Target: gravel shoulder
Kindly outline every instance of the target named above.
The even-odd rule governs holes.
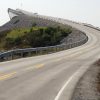
[[[74,92],[72,100],[100,100],[100,90],[99,92],[100,88],[100,83],[99,85],[100,81],[100,60],[96,62],[91,66],[91,67],[84,75],[80,80],[77,86],[76,87],[75,91]]]

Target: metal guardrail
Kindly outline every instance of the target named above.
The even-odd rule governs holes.
[[[86,43],[88,41],[88,37],[86,36],[85,38],[80,41],[78,41],[74,43],[68,44],[64,44],[53,46],[44,47],[32,48],[21,49],[17,49],[5,52],[1,53],[0,54],[0,61],[10,60],[18,58],[22,58],[23,57],[35,55],[42,54],[46,54],[55,52],[63,50],[71,49],[71,48],[79,46]]]
[[[84,26],[86,26],[96,30],[100,31],[100,28],[93,26],[89,24],[84,24]]]
[[[22,57],[30,56],[35,55],[42,54],[46,54],[55,52],[63,50],[71,49],[71,48],[79,46],[87,42],[88,41],[88,37],[87,36],[81,40],[74,43],[67,44],[63,44],[54,46],[43,47],[33,48],[19,49],[17,49],[1,53],[0,54],[0,61],[10,60]],[[61,20],[60,18],[50,17],[50,16],[36,15],[37,16],[33,15],[31,16],[36,17],[52,21],[57,22],[63,24],[64,24]],[[85,33],[84,35],[86,35]]]

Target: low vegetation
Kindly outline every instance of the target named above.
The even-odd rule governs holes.
[[[2,33],[4,34],[0,33],[0,50],[7,50],[12,49],[19,48],[34,47],[32,48],[36,47],[39,47],[50,46],[59,44],[61,40],[69,35],[72,31],[72,29],[70,27],[66,28],[61,28],[60,26],[54,27],[36,27],[35,24],[35,22],[33,26],[35,26],[31,28],[19,29],[9,30]]]

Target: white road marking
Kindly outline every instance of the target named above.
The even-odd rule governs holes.
[[[65,88],[66,88],[69,83],[79,71],[78,71],[72,75],[65,83],[60,90],[54,100],[59,100]]]

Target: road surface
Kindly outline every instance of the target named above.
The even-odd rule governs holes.
[[[72,26],[80,30],[85,32],[88,35],[89,39],[87,43],[81,46],[71,49],[55,53],[34,57],[20,59],[6,62],[0,63],[0,100],[70,100],[74,91],[75,86],[77,83],[79,79],[83,74],[89,67],[90,65],[100,57],[100,31],[87,27],[82,24],[74,23],[70,21],[65,20],[61,20],[62,23],[71,25]]]

